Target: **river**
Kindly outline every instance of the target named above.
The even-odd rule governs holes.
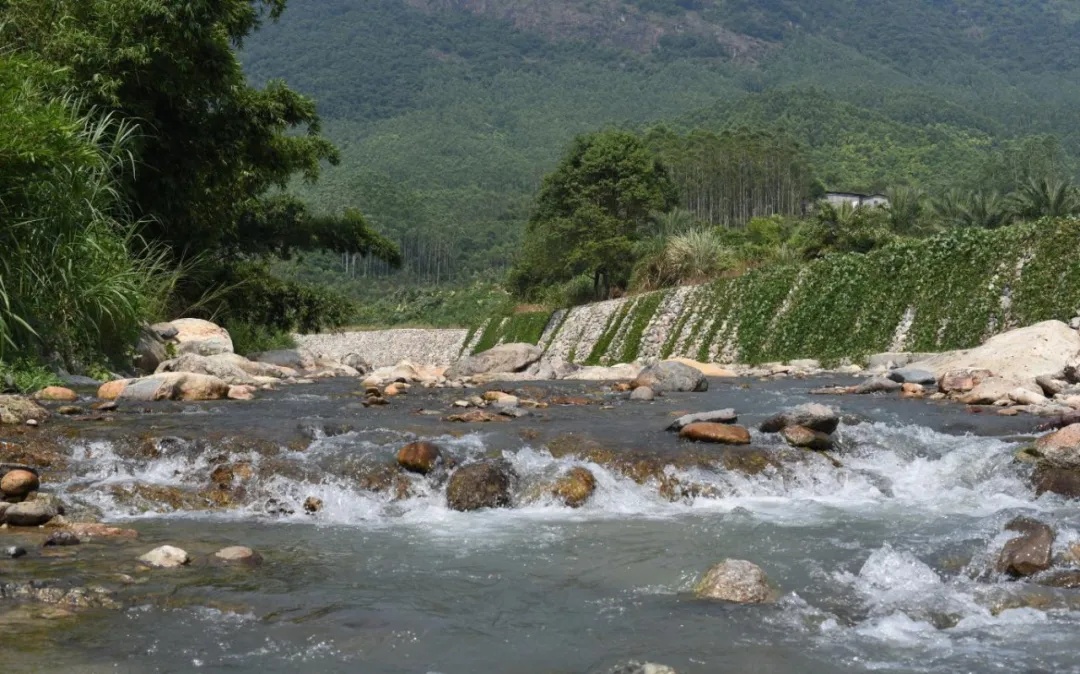
[[[770,382],[714,380],[708,393],[671,394],[646,404],[602,394],[598,385],[559,383],[558,393],[593,396],[594,405],[543,408],[528,417],[498,424],[451,424],[421,410],[446,412],[460,391],[414,391],[384,407],[363,408],[354,382],[340,379],[270,393],[251,403],[156,404],[123,410],[108,422],[56,421],[72,460],[51,485],[69,505],[96,510],[104,520],[139,531],[136,543],[100,541],[0,562],[0,579],[60,578],[99,583],[115,592],[123,607],[54,615],[0,602],[4,671],[134,672],[177,671],[549,674],[605,671],[631,659],[664,663],[680,673],[755,673],[1080,671],[1075,635],[1080,627],[1080,594],[987,574],[1005,538],[1003,524],[1021,513],[1055,526],[1059,551],[1080,540],[1080,505],[1049,495],[1036,498],[1012,456],[1034,424],[1030,418],[972,414],[956,404],[878,397],[812,397],[843,409],[838,468],[816,454],[752,476],[678,457],[710,450],[684,443],[664,430],[675,412],[734,407],[747,427],[785,407],[807,401],[820,380]],[[400,445],[418,438],[433,440],[460,459],[504,455],[522,479],[515,508],[463,513],[449,510],[439,481],[410,475],[401,486],[373,492],[362,478],[391,461]],[[696,578],[711,565],[729,556],[759,563],[781,594],[773,605],[741,606],[697,600],[691,593]],[[566,439],[651,458],[694,491],[672,502],[652,479],[640,484],[587,452],[547,451],[548,445],[566,446]],[[202,488],[215,465],[250,468],[233,499],[210,511],[134,489],[137,484],[177,492]],[[571,465],[584,465],[596,476],[598,492],[579,510],[526,496],[529,487]],[[188,569],[139,571],[134,557],[165,542],[188,550],[195,560]],[[256,568],[222,568],[204,561],[217,547],[249,545],[265,557]],[[779,452],[779,439],[754,432],[754,446]],[[322,499],[322,509],[311,515],[300,506],[307,497]],[[554,383],[525,393],[552,396]],[[26,535],[8,531],[0,537],[5,544]]]

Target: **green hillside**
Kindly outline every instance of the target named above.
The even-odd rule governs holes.
[[[317,99],[327,135],[340,146],[343,161],[314,186],[297,187],[318,208],[360,207],[378,228],[403,243],[407,273],[442,280],[504,270],[514,257],[532,196],[573,135],[611,125],[643,129],[662,122],[680,132],[700,127],[716,131],[741,127],[779,129],[803,146],[819,181],[828,188],[873,190],[904,183],[935,191],[984,183],[1007,191],[1009,164],[1039,156],[1060,171],[1080,146],[1074,111],[1080,103],[1080,42],[1075,40],[1080,14],[1072,2],[963,0],[898,3],[881,0],[595,0],[588,1],[525,0],[293,0],[279,22],[268,25],[244,44],[244,66],[256,82],[279,77]],[[1060,141],[1027,138],[1051,133]]]

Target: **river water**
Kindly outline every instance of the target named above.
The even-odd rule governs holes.
[[[595,405],[539,409],[533,416],[500,424],[454,425],[419,410],[446,410],[459,391],[414,392],[384,408],[362,408],[353,382],[340,380],[276,392],[252,403],[166,404],[121,413],[111,422],[69,422],[72,462],[57,490],[67,502],[97,509],[105,520],[140,531],[137,543],[81,545],[59,556],[0,561],[0,576],[14,578],[46,572],[100,582],[88,569],[105,565],[126,583],[103,581],[123,602],[123,608],[33,620],[0,603],[4,671],[171,671],[551,674],[606,671],[627,660],[662,662],[683,673],[986,672],[1080,671],[1078,591],[1045,588],[986,573],[1005,539],[1003,524],[1022,513],[1054,525],[1059,551],[1080,539],[1080,506],[1050,495],[1036,498],[1012,458],[1032,420],[969,413],[959,406],[872,396],[812,399],[837,405],[848,415],[840,429],[839,469],[817,455],[755,476],[677,460],[693,448],[663,430],[675,412],[734,407],[748,427],[781,408],[806,401],[818,381],[713,383],[707,394],[672,394],[649,404],[623,401],[584,384],[561,392],[592,394]],[[390,461],[403,442],[431,438],[460,459],[504,455],[521,477],[521,502],[511,509],[461,513],[448,510],[439,481],[409,476],[404,494],[364,489],[356,475]],[[690,591],[700,572],[728,557],[758,562],[781,593],[774,605],[740,606],[695,600]],[[223,461],[253,466],[245,492],[233,503],[208,511],[124,496],[136,485],[193,490]],[[548,452],[548,444],[565,446],[568,432],[618,452],[658,457],[667,475],[698,488],[674,503],[650,478],[641,484],[585,452]],[[573,465],[584,465],[597,477],[598,491],[580,510],[524,497],[529,486]],[[137,571],[132,557],[165,542],[183,547],[196,559],[191,567],[173,571]],[[199,561],[221,546],[244,544],[261,551],[266,561],[255,569],[222,569]],[[754,432],[754,446],[780,452],[776,438]],[[309,495],[323,499],[323,509],[312,516],[299,506]]]

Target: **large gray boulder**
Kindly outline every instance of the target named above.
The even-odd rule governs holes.
[[[907,383],[919,384],[925,386],[936,385],[937,381],[937,377],[933,373],[923,369],[908,367],[901,367],[888,372],[887,377],[891,380],[902,384]]]
[[[668,392],[703,392],[708,390],[708,381],[700,370],[677,361],[664,361],[647,367],[639,374],[632,384],[634,388],[647,386],[655,392],[663,393]]]
[[[807,403],[783,411],[763,421],[759,427],[762,432],[771,433],[777,433],[790,426],[801,426],[816,431],[829,434],[835,431],[840,421],[838,412],[831,407],[817,403]]]
[[[152,374],[162,362],[168,359],[166,344],[158,332],[149,327],[144,327],[141,331],[135,346],[134,368],[142,374]]]
[[[496,346],[486,351],[463,358],[450,367],[445,374],[447,379],[458,379],[479,374],[520,372],[539,360],[544,353],[538,346],[525,343],[510,343]]]
[[[234,351],[233,343],[229,334],[225,329],[209,321],[192,318],[182,318],[170,322],[178,332],[172,339],[177,343],[179,353],[193,353],[205,356],[210,356],[221,353],[230,353]]]
[[[261,383],[260,378],[278,379],[293,373],[279,366],[250,360],[234,353],[223,353],[210,356],[203,356],[186,352],[177,358],[163,362],[158,367],[155,373],[178,372],[186,372],[214,376],[232,385],[253,385]]]

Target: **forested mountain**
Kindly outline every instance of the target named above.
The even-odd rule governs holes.
[[[402,242],[406,271],[433,281],[505,268],[512,261],[538,185],[575,135],[611,125],[683,137],[693,131],[771,134],[796,144],[820,188],[869,190],[912,184],[933,192],[979,185],[1005,192],[1025,173],[1017,167],[1037,162],[1057,173],[1072,173],[1070,156],[1080,155],[1080,130],[1074,120],[1080,100],[1080,6],[1070,0],[929,0],[899,3],[883,0],[290,0],[285,14],[245,41],[241,58],[255,82],[278,78],[316,98],[327,135],[338,144],[343,161],[315,185],[296,188],[319,209],[360,208],[378,229]]]

